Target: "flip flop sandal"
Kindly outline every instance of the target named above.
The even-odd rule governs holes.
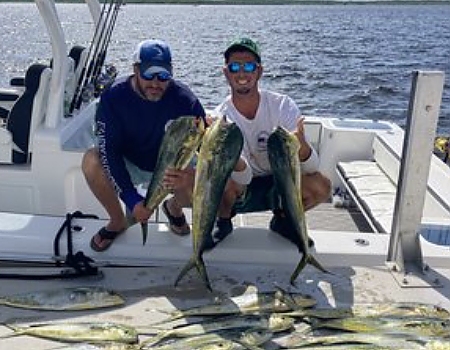
[[[101,252],[106,250],[110,247],[113,242],[123,231],[111,231],[107,230],[104,226],[98,232],[97,234],[92,237],[90,242],[90,246],[94,251]],[[99,245],[96,243],[95,238],[97,235],[100,236],[101,242],[104,244]]]
[[[167,205],[168,200],[165,200],[162,205],[162,209],[169,221],[169,227],[172,232],[177,235],[182,236],[189,235],[190,233],[190,228],[188,224],[187,223],[186,218],[184,214],[182,216],[178,217],[173,216],[169,211]]]

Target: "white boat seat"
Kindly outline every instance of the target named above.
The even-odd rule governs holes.
[[[6,127],[0,131],[0,161],[3,163],[10,163],[21,164],[30,162],[31,158],[31,148],[32,136],[37,126],[43,121],[47,105],[48,93],[51,74],[51,70],[48,66],[41,64],[33,64],[28,68],[25,78],[25,90],[13,106],[7,118]]]
[[[348,192],[363,214],[374,231],[381,233],[391,233],[400,164],[401,147],[394,148],[386,139],[391,135],[385,135],[377,135],[374,139],[372,148],[373,154],[373,159],[369,160],[342,161],[337,163],[337,173]],[[428,182],[423,211],[422,223],[442,222],[442,220],[449,220],[450,200],[450,188],[440,186],[449,174],[450,169],[434,155],[431,160],[431,171]]]
[[[375,232],[384,233],[390,232],[392,224],[392,220],[395,204],[396,188],[395,184],[391,181],[375,161],[353,161],[351,162],[338,162],[337,167],[338,173],[352,198],[358,206],[372,228]]]

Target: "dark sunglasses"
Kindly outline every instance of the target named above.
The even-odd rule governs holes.
[[[241,69],[242,68],[245,73],[254,73],[258,67],[258,63],[254,62],[248,62],[242,63],[236,62],[232,62],[227,65],[227,67],[230,73],[238,73]]]
[[[154,79],[156,77],[158,81],[162,82],[166,82],[172,78],[171,74],[167,72],[163,71],[156,73],[150,73],[140,76],[145,80],[150,81]]]

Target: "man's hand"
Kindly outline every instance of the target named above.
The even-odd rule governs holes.
[[[142,223],[146,223],[152,215],[152,211],[151,211],[146,207],[144,205],[143,200],[135,205],[133,209],[132,214],[136,221]]]
[[[294,133],[299,141],[300,145],[299,156],[300,161],[303,162],[307,160],[310,156],[312,151],[310,146],[308,142],[306,140],[304,132],[304,117],[300,117],[297,123],[297,128],[294,132]]]
[[[174,192],[180,190],[185,190],[187,189],[192,190],[194,186],[195,171],[191,166],[183,170],[179,170],[172,168],[167,168],[164,175],[163,180],[163,186],[173,193]]]

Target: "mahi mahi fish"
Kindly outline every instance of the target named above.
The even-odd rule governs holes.
[[[58,311],[70,311],[94,309],[116,306],[124,304],[124,300],[120,295],[113,291],[105,289],[101,287],[76,287],[74,288],[67,288],[51,290],[30,292],[11,296],[0,297],[0,304],[13,307],[31,309]]]
[[[203,138],[198,157],[197,162],[193,195],[192,224],[193,253],[189,261],[181,271],[175,282],[175,287],[184,275],[194,267],[196,267],[205,284],[212,291],[202,256],[205,249],[206,240],[211,238],[210,236],[215,223],[217,212],[223,193],[226,183],[234,167],[240,156],[243,145],[243,137],[241,132],[236,124],[227,122],[225,117],[215,120],[205,133]]]
[[[213,321],[201,323],[192,323],[178,326],[171,329],[159,329],[155,327],[150,328],[150,332],[154,332],[156,329],[156,335],[146,340],[146,345],[154,345],[165,339],[170,337],[175,338],[180,338],[201,335],[220,331],[236,329],[247,330],[256,328],[269,330],[274,333],[281,332],[291,329],[294,324],[294,319],[278,314],[270,314],[272,315],[256,316],[245,316],[229,317]]]
[[[297,137],[282,127],[277,127],[271,134],[268,139],[268,156],[277,190],[281,198],[282,206],[286,215],[292,223],[295,231],[299,238],[299,248],[303,253],[302,258],[291,276],[290,281],[293,284],[298,275],[307,264],[311,264],[323,272],[329,273],[315,258],[309,251],[308,238],[305,215],[301,195],[301,184],[300,167],[298,154],[300,147]]]
[[[370,344],[381,347],[386,347],[390,349],[423,349],[422,345],[418,344],[417,341],[424,342],[428,342],[423,338],[415,340],[417,339],[407,335],[393,335],[369,333],[346,333],[342,332],[332,335],[312,335],[308,336],[302,335],[296,336],[296,334],[288,338],[283,344],[284,347],[291,348],[305,348],[309,349],[312,346],[328,346],[342,344]]]
[[[439,318],[450,318],[450,314],[449,311],[439,306],[431,304],[408,302],[402,302],[400,303],[363,304],[357,304],[352,307],[332,308],[322,308],[300,309],[284,313],[282,313],[291,317],[297,317],[301,318],[308,317],[312,317],[322,319],[328,319],[352,317],[354,316],[361,317],[409,317],[416,316]]]
[[[185,310],[176,310],[171,313],[171,317],[162,322],[172,321],[184,317],[215,316],[239,314],[262,313],[285,312],[292,310],[292,308],[284,302],[285,297],[278,292],[272,292],[250,293],[230,298],[218,304],[210,304],[193,307]],[[312,307],[316,304],[316,300],[310,296],[298,293],[289,295],[295,305],[295,309]]]
[[[314,328],[322,328],[342,330],[346,331],[364,333],[406,334],[413,334],[419,336],[446,337],[450,337],[450,320],[439,318],[417,317],[392,318],[384,317],[376,318],[358,317],[352,317],[348,318],[328,320],[322,322],[318,322],[314,324]]]
[[[163,181],[164,174],[167,168],[182,169],[186,168],[193,157],[196,151],[199,146],[205,131],[205,125],[202,117],[186,116],[182,116],[173,121],[168,127],[165,133],[159,150],[158,159],[149,185],[145,196],[144,204],[152,213],[155,209],[170,192],[167,188],[163,186]],[[145,244],[148,236],[148,227],[145,223],[141,224],[143,239],[143,244]]]
[[[180,340],[171,341],[166,344],[151,347],[148,349],[161,350],[196,350],[200,347],[213,343],[216,343],[224,341],[230,341],[250,347],[253,346],[258,346],[270,340],[273,336],[273,332],[267,329],[259,329],[255,328],[242,331],[241,329],[222,330],[217,332],[203,334],[179,339]],[[141,350],[147,349],[148,340],[141,343]],[[238,348],[243,348],[243,345]]]
[[[107,343],[91,344],[87,343],[83,343],[73,344],[61,347],[54,348],[51,350],[142,350],[138,344],[127,344],[111,342],[105,342]]]
[[[107,322],[80,322],[76,323],[46,323],[32,324],[28,326],[19,326],[8,324],[6,326],[12,329],[15,333],[11,336],[26,335],[61,341],[72,342],[87,342],[94,343],[115,342],[131,344],[136,344],[138,341],[138,333],[136,329],[130,326]]]

